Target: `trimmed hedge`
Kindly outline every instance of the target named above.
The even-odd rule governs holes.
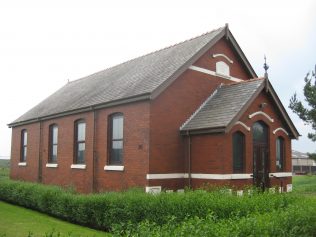
[[[298,202],[298,198],[294,195],[276,194],[255,194],[248,196],[238,197],[219,191],[214,192],[196,191],[188,191],[185,193],[162,193],[158,195],[147,194],[142,191],[136,190],[117,193],[112,192],[108,193],[84,195],[74,193],[74,192],[57,187],[17,181],[4,180],[0,182],[0,200],[8,202],[29,208],[75,223],[94,228],[108,231],[115,230],[123,231],[136,227],[145,221],[160,226],[170,223],[170,218],[176,223],[190,220],[190,218],[197,217],[202,219],[207,218],[211,215],[214,220],[218,221],[224,219],[229,220],[232,218],[245,218],[252,214],[258,214],[269,213],[275,211],[281,211]]]
[[[135,227],[130,225],[123,230],[119,225],[114,231],[115,235],[138,236],[152,236],[159,237],[164,236],[168,237],[173,236],[181,237],[190,236],[256,236],[284,236],[288,237],[305,236],[316,236],[316,204],[315,200],[304,201],[304,203],[289,206],[287,209],[269,212],[261,214],[255,213],[248,216],[217,220],[211,213],[205,218],[194,217],[192,218],[188,218],[182,222],[178,223],[172,219],[166,224],[162,226],[146,221],[139,224]]]

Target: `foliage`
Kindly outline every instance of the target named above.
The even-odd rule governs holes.
[[[37,212],[20,207],[11,205],[0,201],[0,237],[23,237],[27,236],[32,237],[75,237],[91,237],[95,236],[96,237],[107,236],[107,233],[102,232],[72,224],[57,219]]]
[[[293,188],[294,192],[301,194],[312,194],[316,195],[316,175],[303,175],[301,176],[294,176],[293,179]]]
[[[301,192],[316,192],[315,177],[311,176],[301,177],[303,178],[294,177],[294,193],[288,194],[258,193],[254,190],[246,191],[244,196],[240,197],[218,188],[212,191],[198,190],[194,191],[188,190],[184,193],[162,193],[158,195],[147,194],[140,190],[133,190],[117,193],[111,192],[107,193],[84,195],[75,193],[71,190],[66,190],[58,187],[8,180],[0,180],[0,200],[13,203],[45,213],[78,224],[112,232],[116,235],[137,236],[189,236],[216,236],[285,236],[287,232],[289,236],[310,236],[316,230],[315,225],[316,201],[315,197],[297,195]],[[59,233],[55,232],[53,236]]]
[[[309,133],[308,136],[312,141],[316,141],[316,64],[315,66],[315,70],[311,74],[309,73],[308,72],[304,80],[305,81],[305,85],[303,90],[304,94],[305,100],[306,101],[308,106],[303,105],[301,101],[297,99],[297,97],[296,93],[294,94],[290,100],[290,103],[289,108],[295,113],[306,123],[311,125],[314,131],[313,133]]]
[[[162,226],[146,221],[141,222],[136,228],[134,226],[130,226],[123,231],[119,228],[115,229],[114,231],[116,235],[136,236],[222,236],[303,236],[315,236],[316,230],[316,203],[315,199],[305,199],[303,203],[291,205],[287,209],[263,213],[264,214],[255,213],[245,216],[237,216],[226,219],[218,219],[211,213],[204,218],[196,217],[190,217],[179,223],[171,219],[166,224]]]
[[[173,217],[175,221],[180,222],[189,217],[197,216],[203,219],[211,213],[217,218],[226,219],[235,216],[246,216],[253,212],[262,213],[268,212],[285,208],[296,200],[294,197],[286,195],[260,194],[247,195],[240,197],[221,192],[189,191],[185,193],[162,193],[158,195],[147,194],[137,190],[127,191],[129,192],[81,195],[56,187],[16,181],[5,180],[0,182],[0,200],[6,201],[39,211],[75,223],[103,230],[111,230],[114,225],[134,225],[145,220],[161,225],[168,223],[169,219]]]

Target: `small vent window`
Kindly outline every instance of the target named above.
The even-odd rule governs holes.
[[[222,75],[226,76],[230,76],[230,69],[228,65],[224,62],[222,61],[220,61],[216,63],[216,73]]]

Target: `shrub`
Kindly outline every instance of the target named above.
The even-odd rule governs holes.
[[[205,219],[211,218],[215,222],[240,218],[245,218],[253,214],[260,214],[269,213],[275,211],[281,211],[298,202],[298,198],[294,195],[278,194],[271,194],[267,193],[261,194],[246,195],[242,197],[237,197],[221,191],[207,192],[201,190],[193,191],[188,190],[186,193],[162,193],[158,195],[147,194],[142,191],[136,190],[117,193],[112,192],[99,194],[82,195],[57,187],[17,181],[3,180],[0,183],[0,200],[9,202],[46,213],[53,216],[75,223],[103,230],[114,230],[122,232],[136,226],[140,223],[153,223],[157,226],[161,226],[172,223],[190,222],[192,220],[199,223]]]
[[[187,218],[182,222],[178,223],[174,219],[170,219],[166,224],[162,226],[146,221],[139,223],[136,228],[130,225],[123,230],[119,225],[113,230],[115,235],[136,236],[221,236],[285,236],[289,237],[293,236],[316,236],[316,201],[304,199],[303,203],[291,204],[288,208],[264,213],[253,213],[247,216],[239,217],[233,217],[226,219],[216,219],[212,213],[211,213],[204,218],[196,217]]]

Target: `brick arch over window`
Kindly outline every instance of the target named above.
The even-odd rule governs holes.
[[[86,125],[85,120],[81,119],[75,121],[74,126],[75,130],[74,131],[74,164],[85,164],[85,149],[86,129]]]
[[[124,117],[123,113],[114,113],[108,116],[108,165],[123,165],[123,153],[124,141],[123,143],[124,137]]]
[[[237,131],[232,134],[232,144],[233,150],[232,148],[233,154],[233,173],[242,173],[244,172],[245,154],[245,135],[241,131]]]

